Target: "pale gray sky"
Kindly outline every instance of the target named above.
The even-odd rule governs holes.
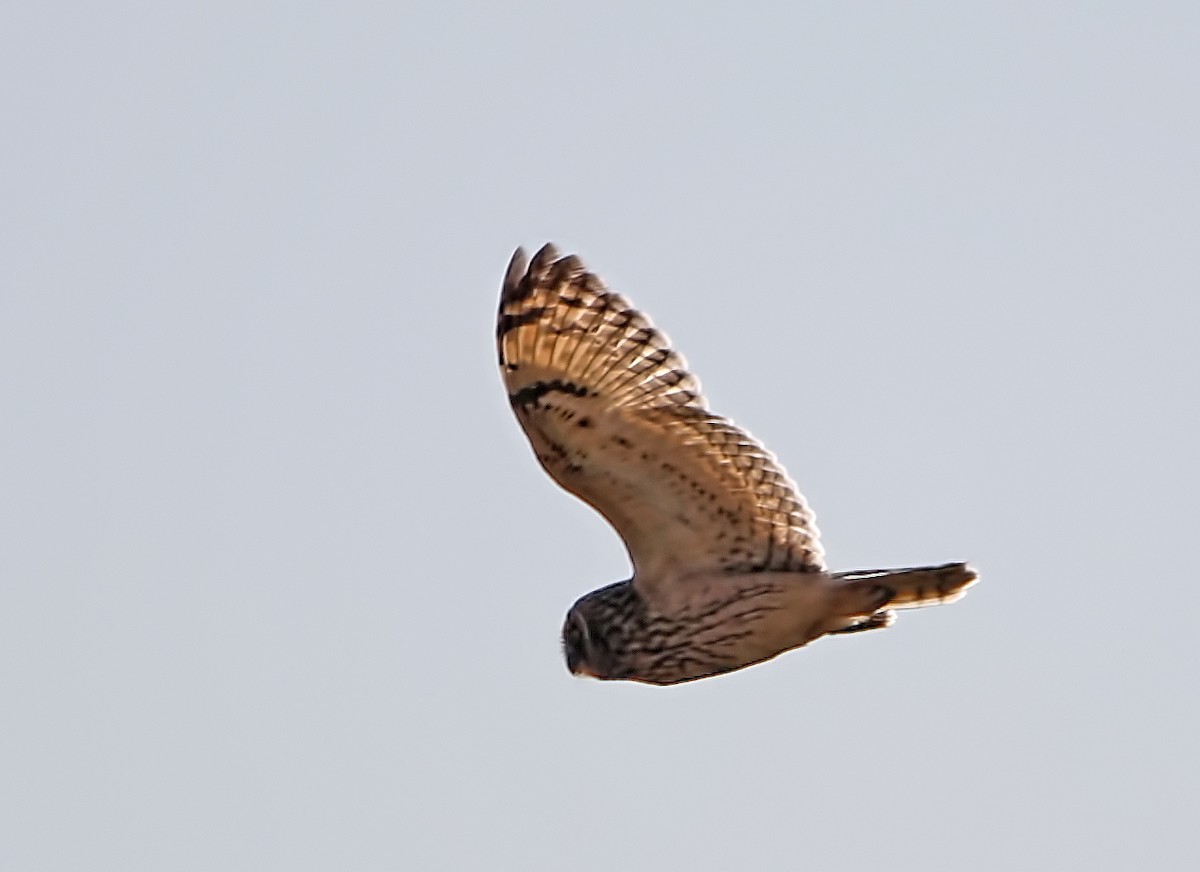
[[[1200,252],[1200,7],[1194,3],[360,4],[7,4],[0,19],[0,669],[0,868],[25,872],[72,870],[827,869],[952,870],[1196,868],[1200,716],[1195,648]],[[712,402],[777,452],[816,510],[834,568],[972,560],[984,579],[960,604],[906,615],[888,632],[826,641],[745,672],[670,689],[571,680],[559,655],[559,622],[575,597],[628,572],[617,538],[541,473],[509,412],[494,366],[493,319],[499,280],[512,248],[552,240],[577,253],[665,328],[702,379]]]

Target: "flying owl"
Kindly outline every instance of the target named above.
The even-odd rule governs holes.
[[[562,631],[565,660],[572,674],[669,686],[754,665],[830,634],[850,634],[891,626],[895,610],[955,601],[977,578],[976,572],[964,563],[901,569],[828,572],[811,510],[774,456],[744,430],[708,410],[698,382],[661,332],[623,297],[613,292],[575,256],[563,257],[548,243],[529,262],[521,248],[514,253],[503,282],[497,325],[499,363],[512,407],[541,464],[556,482],[601,513],[624,540],[633,566],[633,577],[587,593],[569,609]]]

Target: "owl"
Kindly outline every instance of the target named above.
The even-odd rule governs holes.
[[[759,663],[828,635],[843,635],[887,628],[898,610],[955,601],[978,577],[964,562],[896,569],[831,572],[826,567],[813,514],[776,458],[746,431],[709,410],[697,380],[662,332],[574,256],[562,256],[548,243],[530,259],[517,248],[503,280],[496,333],[500,369],[512,408],[541,465],[558,484],[597,510],[622,537],[632,563],[632,577],[585,594],[569,610],[561,632],[568,671],[579,676],[667,685],[718,675]]]

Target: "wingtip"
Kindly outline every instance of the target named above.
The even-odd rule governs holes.
[[[530,271],[534,273],[540,273],[560,257],[557,247],[552,243],[548,242],[535,253],[530,264]]]
[[[505,274],[502,291],[505,298],[512,297],[519,287],[522,279],[528,270],[528,260],[525,250],[521,247],[517,247],[511,258]]]
[[[529,260],[523,247],[518,247],[511,258],[506,272],[502,290],[502,300],[508,302],[519,300],[528,293],[533,285],[552,280],[564,280],[575,272],[583,273],[583,266],[577,257],[561,258],[557,247],[552,243],[546,243]]]

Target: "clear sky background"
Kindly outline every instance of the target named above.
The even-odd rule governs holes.
[[[370,3],[12,4],[0,11],[0,861],[4,870],[265,870],[1200,869],[1197,536],[1200,427],[1200,6],[1194,3]],[[561,619],[576,596],[629,572],[618,538],[540,472],[508,408],[495,367],[493,319],[500,278],[513,247],[552,240],[583,259],[663,326],[703,381],[711,401],[777,452],[817,512],[832,567],[843,569],[970,559],[984,578],[960,604],[906,614],[887,632],[831,639],[738,674],[668,689],[570,679],[558,650]]]

